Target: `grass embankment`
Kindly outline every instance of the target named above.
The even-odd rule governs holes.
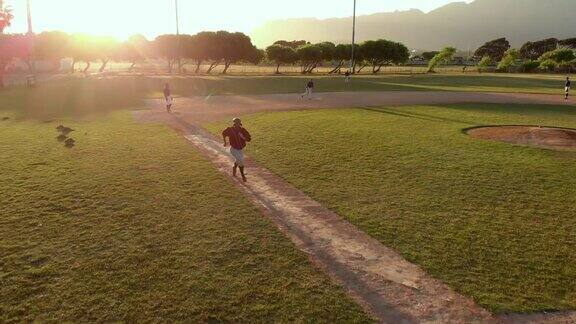
[[[364,322],[370,320],[363,311],[323,274],[311,266],[305,254],[297,251],[287,238],[210,165],[181,138],[165,126],[136,124],[128,112],[116,112],[101,118],[92,119],[83,115],[112,103],[133,104],[129,88],[120,93],[103,89],[103,82],[92,89],[81,83],[70,86],[68,96],[39,89],[44,101],[36,102],[40,97],[34,94],[0,96],[2,107],[22,108],[19,113],[0,112],[0,259],[0,322],[63,321],[81,322],[144,321],[226,321],[230,322],[339,321]],[[61,123],[76,130],[70,134],[78,142],[74,149],[66,149],[56,139],[55,127]],[[21,119],[24,115],[43,116],[45,112],[84,116],[82,120],[68,119],[43,122]]]
[[[247,153],[264,165],[385,244],[397,250],[409,260],[423,266],[429,273],[475,299],[482,305],[496,312],[512,311],[525,312],[551,310],[576,309],[576,178],[574,174],[576,152],[559,152],[472,139],[460,131],[464,128],[479,125],[510,124],[538,124],[576,128],[576,114],[572,107],[498,105],[464,105],[311,111],[263,114],[243,118],[255,140]]]

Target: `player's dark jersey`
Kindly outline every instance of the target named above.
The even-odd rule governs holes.
[[[565,84],[566,89],[567,88],[571,88],[571,81],[569,80],[567,80]]]
[[[307,84],[307,88],[314,88],[314,82],[313,81],[309,81]]]

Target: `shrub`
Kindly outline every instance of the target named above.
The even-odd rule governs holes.
[[[493,65],[492,59],[488,56],[484,56],[477,65],[478,69],[480,72],[485,71],[490,67]]]
[[[524,61],[520,66],[520,70],[525,73],[528,73],[535,72],[540,66],[541,65],[539,61],[531,60],[527,60],[529,61]]]
[[[540,62],[540,67],[545,70],[550,71],[554,71],[557,66],[558,66],[556,62],[554,60],[550,59],[546,59],[541,61]]]
[[[497,71],[502,72],[509,72],[511,68],[512,68],[518,65],[519,52],[515,49],[509,49],[505,54],[501,61],[500,62],[497,67]]]

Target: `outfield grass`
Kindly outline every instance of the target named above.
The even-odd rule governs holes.
[[[21,88],[10,89],[0,92],[0,96],[11,103],[0,107],[0,111],[7,110],[15,111],[26,118],[47,119],[74,116],[78,117],[129,108],[139,107],[142,98],[161,98],[162,83],[169,82],[172,86],[176,95],[186,96],[218,94],[249,94],[298,93],[303,91],[304,85],[310,77],[262,76],[211,76],[189,77],[127,77],[89,78],[81,78],[75,77],[44,83],[32,90]],[[345,85],[342,77],[313,76],[317,86],[316,90],[321,92],[340,91],[482,91],[556,94],[563,95],[563,76],[541,75],[494,74],[448,75],[434,75],[397,75],[356,77],[351,85]]]
[[[56,139],[56,126],[63,121],[44,122],[8,120],[0,121],[0,262],[0,322],[58,322],[165,321],[204,322],[208,321],[243,322],[341,321],[362,322],[371,321],[363,311],[323,274],[311,266],[305,254],[296,250],[287,238],[206,161],[179,136],[165,126],[136,124],[128,112],[116,112],[106,118],[79,121],[65,120],[64,124],[75,129],[72,135],[78,143],[74,149],[66,149]]]
[[[573,107],[469,104],[461,105],[329,110],[261,114],[244,118],[245,124],[253,134],[254,142],[247,153],[255,159],[386,245],[395,249],[409,260],[420,265],[428,272],[495,312],[523,312],[576,309],[576,179],[575,174],[576,152],[559,152],[472,139],[460,131],[470,126],[504,124],[538,124],[576,128],[576,112]],[[214,131],[221,127],[212,125]]]

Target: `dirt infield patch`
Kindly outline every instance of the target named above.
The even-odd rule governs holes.
[[[516,125],[514,126],[496,126],[478,127],[466,130],[464,131],[474,138],[496,141],[519,145],[558,150],[576,150],[576,129],[559,128],[551,127],[527,126]]]

